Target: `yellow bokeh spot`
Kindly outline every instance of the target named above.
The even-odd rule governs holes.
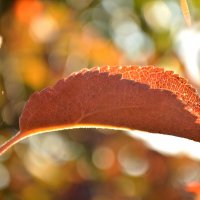
[[[24,82],[33,89],[36,90],[40,89],[44,87],[48,77],[48,69],[45,64],[42,60],[35,58],[37,59],[31,59],[23,61],[22,62],[20,69],[21,68],[22,77]]]

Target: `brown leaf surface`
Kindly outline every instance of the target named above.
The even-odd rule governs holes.
[[[45,89],[32,95],[26,104],[20,118],[20,132],[0,148],[0,153],[2,153],[15,143],[24,138],[34,134],[55,130],[80,127],[98,127],[126,129],[135,129],[157,133],[169,134],[194,140],[200,142],[200,101],[195,89],[191,87],[185,79],[173,74],[171,71],[165,71],[161,68],[152,66],[144,67],[133,66],[115,67],[103,66],[105,67],[96,67],[89,70],[84,69],[77,73],[74,73],[67,78],[62,79],[54,86]]]

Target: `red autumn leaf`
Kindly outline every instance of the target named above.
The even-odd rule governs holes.
[[[165,71],[161,68],[151,66],[147,67],[130,66],[118,67],[113,67],[106,66],[102,67],[96,67],[89,70],[84,69],[77,73],[74,73],[67,78],[62,79],[54,86],[45,89],[32,95],[26,104],[20,118],[20,132],[6,143],[0,149],[0,153],[2,153],[15,143],[24,138],[34,134],[55,130],[80,127],[98,127],[126,129],[135,129],[152,132],[173,135],[190,139],[200,141],[199,132],[200,134],[200,101],[198,96],[196,90],[192,88],[184,78],[182,78],[170,71]]]

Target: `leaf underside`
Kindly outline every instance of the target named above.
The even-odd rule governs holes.
[[[164,71],[162,68],[151,66],[144,67],[134,66],[113,67],[105,66],[103,67],[95,67],[91,69],[84,69],[79,72],[73,73],[67,78],[62,79],[54,86],[35,93],[30,97],[25,106],[20,118],[20,132],[0,148],[0,154],[2,153],[15,143],[24,138],[34,134],[60,129],[80,127],[97,127],[134,129],[158,133],[168,134],[191,139],[196,141],[200,141],[200,102],[199,97],[195,89],[190,86],[187,81],[170,71]]]

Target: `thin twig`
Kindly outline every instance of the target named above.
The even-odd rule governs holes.
[[[185,22],[189,27],[191,24],[191,17],[188,5],[187,0],[180,0],[181,9],[185,20]]]

